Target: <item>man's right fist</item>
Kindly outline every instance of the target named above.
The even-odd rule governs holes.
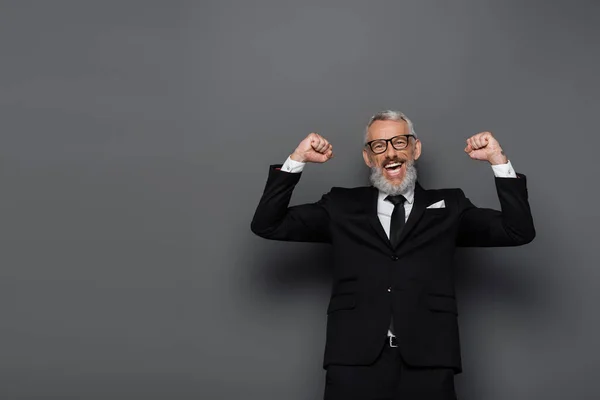
[[[318,134],[314,133],[311,133],[302,141],[291,155],[290,158],[295,161],[302,162],[324,163],[333,157],[332,145],[328,141]]]

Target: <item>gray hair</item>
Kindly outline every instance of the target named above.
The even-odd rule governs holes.
[[[368,130],[371,125],[376,121],[380,120],[381,121],[405,121],[407,124],[409,129],[409,133],[413,135],[417,138],[412,121],[403,113],[399,111],[389,110],[379,112],[372,116],[367,125],[365,129],[364,143],[366,143],[368,136]]]

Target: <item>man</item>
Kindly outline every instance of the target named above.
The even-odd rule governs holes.
[[[490,132],[482,132],[470,137],[464,150],[472,159],[490,162],[492,166],[502,211],[474,207],[460,189],[425,190],[418,183],[415,162],[421,155],[422,146],[409,119],[398,111],[384,111],[373,116],[367,126],[363,158],[371,173],[371,187],[346,188],[334,187],[316,203],[287,207],[305,163],[324,163],[333,157],[332,145],[320,135],[312,133],[302,141],[282,166],[271,165],[267,184],[251,224],[252,232],[265,238],[278,240],[331,243],[334,258],[332,293],[327,312],[328,316],[324,362],[326,373],[325,399],[382,399],[427,400],[455,399],[454,374],[462,372],[452,259],[457,246],[514,246],[530,243],[535,235],[524,175],[516,174],[498,142]]]

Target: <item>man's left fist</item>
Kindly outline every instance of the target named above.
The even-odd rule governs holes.
[[[493,136],[491,132],[481,132],[471,137],[466,140],[467,145],[464,150],[472,159],[481,160],[485,160],[489,162],[493,165],[500,164],[506,164],[508,160],[497,140]]]

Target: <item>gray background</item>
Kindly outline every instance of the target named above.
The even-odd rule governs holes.
[[[598,3],[593,1],[388,1],[300,2],[50,1],[0,1],[0,399],[316,399],[322,396],[325,372],[321,369],[329,288],[327,246],[266,241],[250,233],[250,221],[264,187],[269,163],[282,163],[301,139],[314,130],[333,142],[336,158],[324,165],[308,165],[292,203],[315,201],[332,186],[365,185],[367,174],[360,155],[363,125],[374,112],[388,108],[401,109],[412,118],[424,144],[419,177],[425,187],[461,187],[477,206],[498,207],[490,166],[469,159],[463,152],[465,138],[485,129],[494,132],[517,170],[526,174],[538,236],[532,244],[520,248],[460,250],[457,261],[464,372],[456,378],[461,400],[598,399],[599,337],[598,176]]]

